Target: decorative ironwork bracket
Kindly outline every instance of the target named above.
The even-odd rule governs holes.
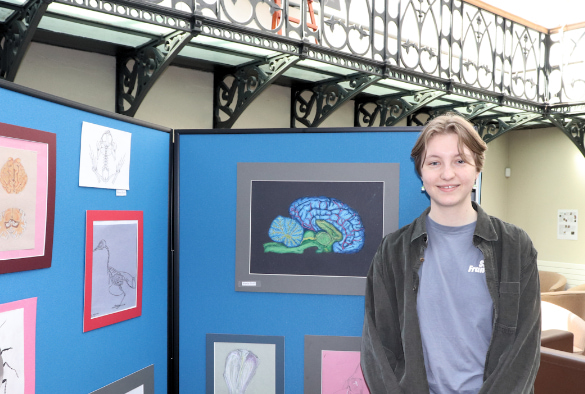
[[[575,146],[579,149],[581,153],[585,156],[585,148],[584,144],[585,130],[585,120],[576,118],[573,118],[558,114],[559,115],[552,114],[547,117],[548,121],[549,120],[566,135],[569,137]]]
[[[500,118],[488,118],[477,120],[474,123],[480,136],[487,143],[502,135],[507,132],[517,128],[530,121],[543,116],[542,114],[538,113],[527,112],[525,113],[520,113],[513,115],[509,121],[505,121]]]
[[[382,79],[382,77],[373,75],[361,74],[357,74],[347,78],[331,80],[310,85],[305,85],[293,86],[291,89],[291,127],[295,129],[297,121],[307,127],[317,127],[329,116],[342,105],[372,84]],[[340,85],[344,82],[349,82],[349,88],[347,89]],[[306,98],[307,94],[311,96]]]
[[[228,69],[223,72],[219,71],[214,74],[214,109],[213,128],[227,129],[231,128],[238,118],[251,103],[268,87],[292,66],[298,62],[303,57],[292,55],[279,55],[268,58],[263,61],[256,61],[240,67]],[[221,120],[222,114],[227,116],[227,120]],[[269,66],[267,71],[262,70],[262,66]]]
[[[128,116],[134,116],[150,89],[182,49],[198,31],[190,32],[176,31],[159,40],[147,44],[128,54],[118,55],[116,61],[117,65],[116,86],[116,112]]]
[[[22,10],[14,13],[12,17],[6,20],[4,24],[0,24],[0,78],[13,82],[28,47],[32,39],[40,21],[52,0],[32,0],[25,4]]]
[[[376,100],[372,100],[356,101],[354,124],[357,127],[363,126],[372,127],[379,118],[378,126],[393,126],[411,114],[438,98],[449,93],[430,89],[412,94],[412,93],[382,97]],[[375,104],[375,109],[371,112],[366,109],[366,105]],[[413,96],[412,100],[405,100],[409,96]]]
[[[463,117],[467,120],[470,121],[482,114],[494,108],[499,107],[499,104],[490,103],[482,102],[476,102],[474,103],[453,105],[448,107],[443,107],[429,111],[431,118],[450,112],[455,113]],[[457,108],[461,108],[465,105],[465,111],[457,110]]]

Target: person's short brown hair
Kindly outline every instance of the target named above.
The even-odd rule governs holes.
[[[487,145],[481,138],[471,123],[460,116],[452,113],[448,113],[437,117],[431,120],[422,130],[411,152],[411,156],[414,160],[416,172],[421,176],[422,165],[426,157],[426,150],[428,142],[432,137],[438,134],[456,134],[458,137],[459,152],[463,160],[468,163],[472,162],[464,155],[464,148],[467,147],[472,153],[477,173],[482,170],[485,158],[485,152],[487,149]]]

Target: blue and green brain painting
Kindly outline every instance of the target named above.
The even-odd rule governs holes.
[[[322,197],[305,197],[295,200],[289,207],[290,218],[279,216],[274,219],[267,235],[275,242],[264,243],[264,252],[281,253],[294,253],[301,254],[308,248],[316,247],[316,253],[326,253],[331,252],[349,254],[358,252],[363,248],[365,231],[359,214],[343,202],[334,198]]]

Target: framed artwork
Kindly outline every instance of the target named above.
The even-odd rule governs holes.
[[[304,349],[305,353],[304,376],[304,393],[309,394],[319,393],[324,394],[350,393],[355,394],[370,394],[361,370],[360,357],[361,337],[325,336],[316,336],[306,335]]]
[[[0,123],[0,274],[51,267],[53,239],[55,199],[56,153],[56,134]]]
[[[116,381],[100,389],[91,392],[90,394],[154,394],[154,365],[151,365]]]
[[[80,158],[79,186],[88,187],[103,188],[123,190],[129,190],[130,157],[131,149],[131,133],[86,122],[83,122],[82,128]]]
[[[206,394],[284,394],[284,336],[277,336],[236,335],[230,334],[206,334]]]
[[[236,263],[236,291],[329,294],[364,295],[366,276],[372,259],[384,235],[398,229],[399,163],[238,163]]]
[[[37,298],[31,298],[8,303],[0,304],[0,393],[14,393],[35,394],[35,347],[36,325],[36,312]]]
[[[85,277],[84,318],[84,332],[132,318],[141,316],[142,304],[143,263],[143,211],[86,211],[86,254]]]

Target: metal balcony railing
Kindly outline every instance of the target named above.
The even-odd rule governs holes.
[[[250,45],[268,47],[286,53],[295,53],[295,48],[285,44],[305,42],[317,50],[327,50],[349,55],[374,66],[362,68],[369,73],[382,73],[384,65],[442,80],[451,81],[496,94],[500,94],[535,103],[555,104],[576,102],[585,99],[585,47],[585,28],[553,31],[531,27],[495,14],[464,1],[448,0],[187,0],[163,0],[112,2],[97,0],[57,0],[60,2],[182,30],[188,30],[193,18],[204,21],[202,34],[227,40],[242,41]],[[327,56],[320,58],[315,54],[315,60],[327,60]],[[252,32],[255,36],[246,36],[246,32]]]

